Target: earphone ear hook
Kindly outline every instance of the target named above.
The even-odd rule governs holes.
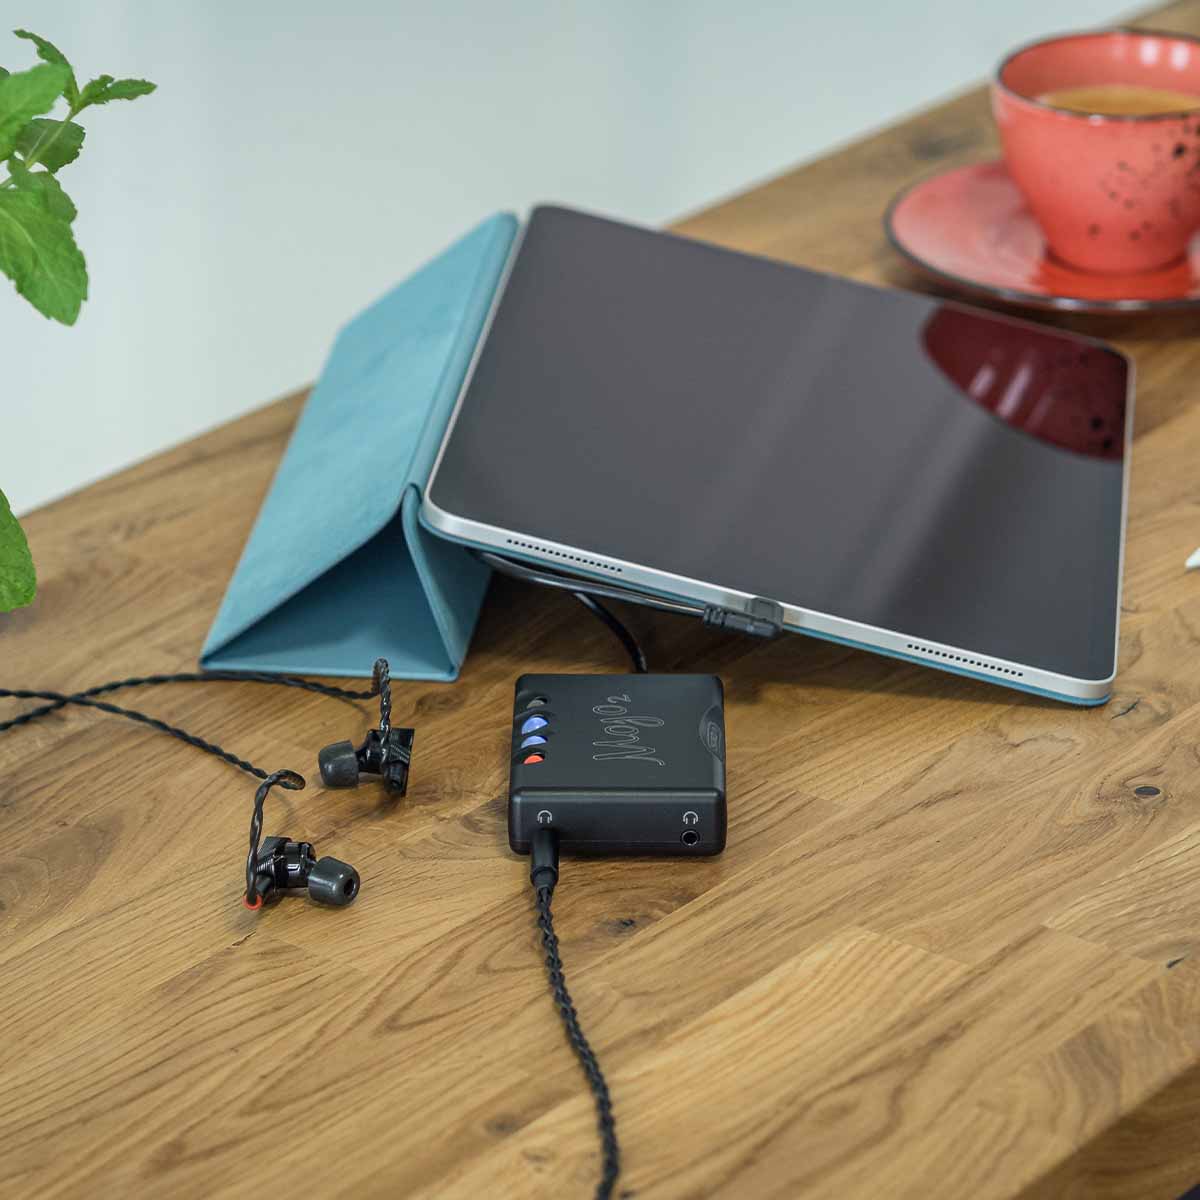
[[[319,752],[318,763],[322,780],[327,787],[356,787],[363,773],[379,776],[389,792],[400,796],[406,793],[414,733],[413,729],[398,729],[391,726],[391,702],[390,671],[386,659],[381,658],[375,661],[373,672],[373,689],[380,699],[380,719],[378,728],[369,730],[363,742],[357,748],[348,740],[327,745]]]
[[[373,672],[373,686],[380,698],[380,731],[385,743],[390,729],[391,703],[390,672],[389,664],[386,659],[380,658],[374,663]]]
[[[284,769],[267,775],[256,791],[250,826],[249,849],[246,864],[246,884],[243,901],[246,907],[256,909],[261,908],[267,889],[259,887],[259,856],[265,801],[272,787],[277,785],[289,790],[303,790],[306,786],[306,780],[296,772]]]

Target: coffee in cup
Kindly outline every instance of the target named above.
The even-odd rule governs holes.
[[[1166,89],[1127,84],[1110,84],[1069,87],[1045,93],[1037,98],[1041,103],[1073,112],[1106,116],[1145,116],[1183,112],[1200,108],[1200,95]]]

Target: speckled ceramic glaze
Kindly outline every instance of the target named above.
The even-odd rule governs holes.
[[[1162,311],[1200,306],[1200,232],[1192,238],[1189,253],[1159,268],[1121,274],[1102,273],[1077,267],[1050,253],[1044,235],[1002,160],[956,168],[915,184],[895,198],[885,218],[885,228],[894,246],[915,266],[945,282],[978,295],[1034,307],[1084,311]]]
[[[1183,36],[1131,30],[1066,35],[1023,47],[1000,65],[992,91],[993,108],[1010,173],[1042,229],[1053,254],[1071,264],[1091,271],[1113,273],[1147,271],[1182,259],[1192,235],[1200,228],[1200,112],[1123,116],[1083,114],[1053,107],[1036,99],[1048,93],[1077,87],[1125,84],[1200,94],[1200,41]]]

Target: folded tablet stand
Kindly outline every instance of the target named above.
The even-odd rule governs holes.
[[[458,676],[491,574],[469,551],[434,538],[418,522],[421,496],[519,228],[513,215],[499,214],[487,220],[353,320],[342,331],[297,424],[203,648],[202,667],[339,676],[365,675],[377,657],[387,657],[394,677],[449,680]]]

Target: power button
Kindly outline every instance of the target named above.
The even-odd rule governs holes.
[[[705,734],[705,744],[711,753],[723,760],[724,756],[724,737],[722,728],[714,720],[706,723]]]

